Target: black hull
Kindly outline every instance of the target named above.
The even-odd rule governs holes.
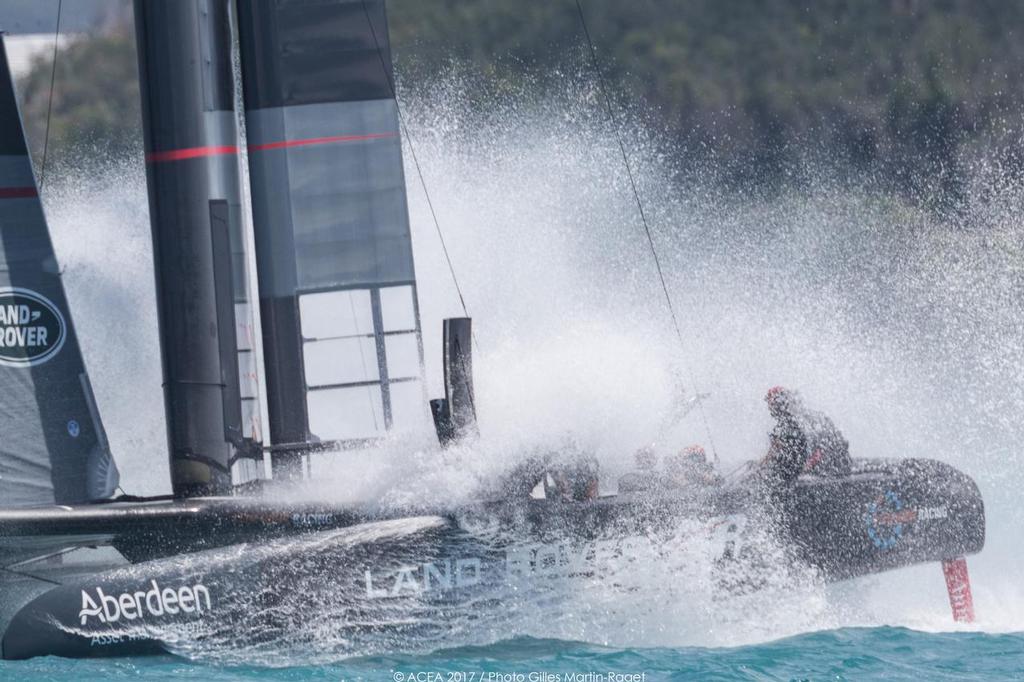
[[[859,463],[852,476],[840,478],[803,477],[783,496],[767,497],[754,486],[717,490],[708,495],[623,495],[587,502],[528,501],[518,505],[486,504],[443,515],[424,510],[396,519],[345,510],[286,506],[232,498],[0,514],[0,539],[5,556],[34,537],[36,557],[43,537],[64,548],[77,536],[90,543],[116,548],[122,566],[101,570],[89,562],[23,561],[4,585],[3,657],[128,655],[167,650],[199,654],[214,647],[245,648],[247,631],[266,641],[288,630],[333,628],[344,635],[340,654],[435,648],[461,623],[488,618],[513,604],[553,598],[566,580],[622,582],[643,562],[668,563],[697,543],[721,577],[713,588],[725,594],[758,589],[765,574],[801,565],[826,582],[979,552],[984,544],[984,510],[978,489],[968,477],[945,464],[924,459],[885,463]]]

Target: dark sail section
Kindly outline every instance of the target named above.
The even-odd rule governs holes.
[[[422,352],[396,102],[393,97],[390,50],[383,2],[357,0],[239,0],[238,5],[240,40],[270,424],[276,471],[287,470],[296,460],[286,452],[301,451],[318,442],[345,448],[384,436],[389,430],[419,427],[425,422],[426,410],[421,377]]]
[[[235,484],[258,477],[263,463],[254,386],[254,360],[248,338],[251,334],[241,222],[229,0],[136,0],[135,6],[151,220],[153,239],[172,483],[176,496],[223,494]]]
[[[111,456],[85,369],[33,174],[6,56],[0,35],[0,429],[0,508],[77,503],[110,497],[117,487],[118,473]]]

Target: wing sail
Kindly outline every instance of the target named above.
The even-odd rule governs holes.
[[[346,447],[385,436],[391,430],[423,425],[427,415],[422,382],[422,348],[396,100],[393,95],[390,50],[383,2],[366,0],[242,0],[238,3],[240,44],[267,383],[270,432],[279,463],[287,459],[280,450],[303,449],[319,442]]]
[[[78,503],[110,497],[118,485],[118,472],[112,458],[82,358],[33,173],[5,50],[0,36],[0,260],[0,430],[0,508]]]

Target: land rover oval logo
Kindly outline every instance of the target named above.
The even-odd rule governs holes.
[[[25,288],[7,287],[0,289],[0,365],[11,367],[27,367],[44,363],[56,355],[64,344],[67,332],[66,322],[61,312],[49,299],[34,291]]]

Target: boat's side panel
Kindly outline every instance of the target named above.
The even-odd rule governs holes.
[[[267,539],[353,525],[365,519],[366,515],[351,509],[319,504],[282,504],[242,498],[201,498],[188,500],[167,500],[158,502],[116,503],[82,507],[0,511],[0,560],[9,556],[1,550],[4,546],[17,547],[41,538],[66,538],[69,545],[81,544],[100,533],[109,540],[105,543],[117,548],[132,564],[259,539]]]
[[[137,548],[138,557],[152,556],[166,545],[193,553],[146,561],[111,572],[75,576],[42,594],[29,594],[2,638],[6,658],[51,654],[74,656],[119,655],[154,650],[156,641],[197,648],[192,652],[241,646],[253,636],[287,638],[288,633],[327,629],[348,647],[337,655],[369,654],[445,641],[438,632],[479,625],[504,609],[551,604],[597,582],[629,592],[631,575],[638,566],[656,565],[668,582],[693,570],[694,562],[709,562],[722,596],[784,581],[792,564],[805,567],[829,581],[980,551],[984,541],[984,511],[976,486],[963,474],[940,462],[909,460],[835,479],[805,477],[786,491],[708,488],[692,492],[639,494],[581,502],[522,500],[465,508],[451,517],[406,515],[392,520],[374,520],[337,510],[304,510],[233,500],[158,504],[149,509],[98,510],[93,525],[124,533],[119,543]],[[180,538],[206,535],[212,543],[243,543],[200,551]],[[50,530],[70,529],[75,513],[54,510]],[[23,519],[19,531],[43,528]]]
[[[642,531],[652,527],[670,527],[678,520],[719,518],[738,513],[765,517],[765,522],[780,525],[782,539],[795,547],[806,562],[823,569],[829,577],[838,579],[924,561],[932,561],[981,551],[985,535],[984,505],[972,479],[944,463],[926,460],[905,460],[843,478],[805,477],[774,500],[760,500],[751,490],[708,491],[703,495],[632,494],[582,503],[564,503],[542,500],[488,504],[469,511],[467,517],[502,526],[505,531],[536,537],[596,538]],[[212,498],[181,501],[109,504],[65,509],[0,511],[0,545],[14,546],[37,537],[110,535],[111,542],[136,562],[255,539],[352,526],[382,516],[365,511],[320,504],[287,504],[241,498]]]
[[[825,478],[802,481],[783,502],[783,520],[790,541],[795,545],[804,561],[819,568],[827,579],[838,580],[929,561],[938,561],[980,551],[984,545],[985,533],[984,507],[978,488],[970,478],[947,464],[930,460],[905,460],[893,463],[886,470],[833,479]]]
[[[118,603],[118,598],[125,593],[112,588],[108,585],[106,592],[100,585],[91,593],[77,585],[52,588],[32,600],[14,616],[0,642],[3,658],[16,660],[48,655],[76,658],[154,654],[165,652],[158,640],[139,634],[126,634],[119,631],[116,623],[105,623],[89,632],[88,636],[82,636],[82,628],[90,617],[98,621],[105,612],[112,615],[115,609],[120,610],[129,603]],[[136,608],[145,608],[146,590],[140,590],[141,597],[137,603],[133,594],[129,612],[134,614]],[[159,586],[151,587],[150,591],[156,590],[163,597]],[[89,611],[94,602],[95,610]]]
[[[20,659],[44,655],[83,657],[133,655],[171,650],[242,647],[259,638],[286,636],[291,631],[328,626],[351,633],[351,638],[374,637],[376,631],[395,627],[394,606],[378,599],[368,571],[378,571],[389,579],[402,568],[437,560],[447,551],[481,557],[481,548],[458,550],[458,538],[466,535],[440,517],[414,517],[400,520],[367,523],[343,529],[205,551],[71,579],[23,603],[2,636],[3,658]],[[401,596],[415,600],[421,595],[414,582],[406,584]],[[478,585],[476,564],[467,569],[466,580]],[[414,605],[405,602],[400,606],[415,614]],[[345,614],[362,619],[351,623]]]

